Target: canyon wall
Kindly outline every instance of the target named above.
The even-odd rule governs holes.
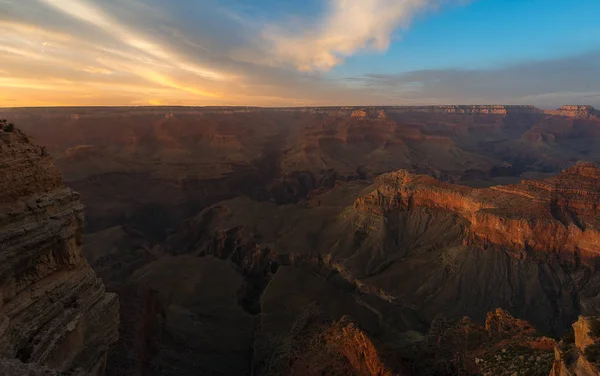
[[[0,298],[0,358],[16,358],[15,360],[3,361],[0,367],[6,374],[36,374],[26,370],[35,370],[45,375],[43,366],[60,372],[78,368],[92,376],[103,375],[108,347],[117,340],[118,314],[119,307],[116,295],[106,293],[104,286],[83,257],[81,244],[83,220],[83,208],[78,194],[62,184],[60,174],[43,148],[34,144],[27,135],[16,130],[12,132],[0,132]]]
[[[600,317],[589,317],[581,316],[573,325],[573,336],[562,340],[555,349],[555,359],[550,376],[595,376],[600,374]]]
[[[353,207],[359,210],[380,214],[392,210],[406,210],[416,207],[428,207],[449,210],[466,219],[470,223],[469,230],[472,238],[488,243],[511,246],[520,249],[555,253],[572,260],[576,258],[592,259],[600,256],[600,227],[597,219],[600,214],[600,169],[593,164],[581,162],[559,175],[545,180],[533,181],[524,180],[520,185],[497,186],[487,189],[475,189],[464,186],[442,183],[428,176],[412,175],[404,170],[379,176],[375,182],[376,189],[367,196],[357,199]]]
[[[570,117],[575,118],[588,119],[593,116],[598,116],[598,111],[596,111],[594,107],[590,106],[582,105],[565,105],[557,109],[544,111],[544,113],[550,115]]]

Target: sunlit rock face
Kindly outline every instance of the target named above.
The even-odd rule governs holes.
[[[598,116],[598,111],[596,111],[594,107],[585,105],[565,105],[555,110],[548,110],[544,112],[548,114],[576,118],[587,119],[593,116]]]
[[[433,207],[453,211],[468,221],[470,236],[484,242],[532,250],[562,254],[567,258],[582,257],[592,258],[600,256],[600,224],[598,220],[600,209],[597,204],[600,199],[600,169],[594,164],[581,162],[559,175],[545,180],[533,181],[524,180],[518,185],[495,186],[489,189],[478,189],[443,183],[427,176],[416,176],[403,171],[383,175],[377,178],[375,184],[377,189],[367,196],[356,201],[354,205],[356,209],[379,213],[395,209],[406,210],[416,207]]]
[[[555,350],[555,359],[552,371],[550,376],[569,376],[573,375],[584,376],[594,376],[600,374],[600,317],[596,316],[580,316],[577,322],[573,323],[573,337],[565,339],[559,343]]]
[[[118,303],[116,295],[106,293],[102,282],[89,266],[82,254],[83,207],[78,194],[62,184],[60,174],[43,148],[36,145],[25,134],[17,130],[0,139],[0,295],[0,357],[15,358],[24,363],[34,363],[21,366],[15,361],[1,364],[10,376],[10,369],[37,369],[35,364],[59,371],[78,368],[92,375],[103,375],[108,348],[117,340],[118,314]]]

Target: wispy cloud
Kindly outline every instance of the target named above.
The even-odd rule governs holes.
[[[440,6],[443,0],[330,0],[329,8],[326,15],[315,25],[313,29],[290,32],[286,27],[278,26],[269,26],[264,33],[265,38],[273,43],[275,58],[278,62],[294,64],[299,70],[328,70],[343,62],[344,57],[348,57],[362,50],[384,51],[389,47],[394,31],[400,27],[408,27],[414,16],[420,12]]]
[[[263,15],[265,1],[249,2],[242,0],[0,0],[0,106],[31,105],[124,105],[131,104],[226,105],[370,105],[469,102],[529,102],[536,104],[585,101],[598,104],[599,73],[594,63],[600,59],[598,54],[553,61],[542,61],[485,70],[445,69],[386,75],[364,73],[346,80],[338,79],[325,72],[344,62],[345,57],[368,51],[386,51],[398,30],[407,29],[416,16],[442,5],[467,2],[460,0],[307,0],[318,6],[301,13],[303,19],[287,22],[283,19],[287,3],[279,5],[278,12]],[[245,11],[240,14],[233,5],[243,4]]]
[[[205,78],[220,80],[225,79],[224,75],[209,69],[201,67],[191,62],[183,60],[166,47],[149,39],[145,36],[138,33],[114,19],[97,7],[85,0],[40,0],[41,2],[49,5],[66,14],[100,28],[105,32],[116,38],[125,45],[132,47],[141,53],[148,54],[162,62],[176,68],[187,71]]]

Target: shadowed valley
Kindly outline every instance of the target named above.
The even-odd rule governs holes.
[[[597,372],[600,302],[600,112],[588,106],[566,106],[549,112],[528,106],[434,106],[430,107],[300,108],[41,108],[0,110],[0,115],[14,121],[21,130],[1,132],[4,193],[22,201],[22,215],[7,206],[0,214],[25,218],[50,232],[58,225],[61,239],[44,246],[52,256],[22,254],[23,262],[7,269],[4,287],[64,278],[95,278],[95,271],[105,285],[92,284],[96,299],[116,307],[114,295],[104,294],[103,287],[120,298],[120,323],[107,319],[120,333],[101,340],[103,353],[112,341],[106,360],[106,375],[449,375],[458,374],[591,375]],[[13,341],[1,355],[65,370],[75,364],[90,372],[92,355],[81,355],[69,364],[58,364],[35,352],[39,345],[33,334]],[[0,217],[0,234],[20,250],[20,229]],[[81,196],[73,196],[54,172],[50,155],[67,185]],[[81,302],[73,312],[93,312],[94,304]],[[26,205],[36,195],[44,196],[38,209]],[[0,306],[0,315],[15,316],[9,305]],[[55,202],[62,216],[57,216],[44,200]],[[85,227],[80,220],[80,199],[85,207]],[[4,299],[13,302],[22,295],[11,292]],[[82,343],[68,342],[63,348],[76,349]],[[88,263],[79,259],[79,240]],[[55,221],[70,218],[68,227]]]

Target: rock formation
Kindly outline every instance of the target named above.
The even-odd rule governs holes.
[[[377,312],[387,310],[390,303],[398,312],[383,319],[400,331],[417,327],[419,320],[410,319],[416,311],[423,321],[430,322],[439,312],[452,319],[468,316],[481,323],[489,310],[498,306],[531,323],[544,333],[560,336],[579,314],[593,314],[599,310],[600,276],[595,272],[598,247],[597,207],[599,183],[596,165],[582,162],[568,169],[562,174],[542,180],[479,189],[441,182],[431,177],[400,171],[379,176],[373,185],[359,181],[336,186],[299,204],[282,206],[240,198],[225,201],[202,212],[169,238],[170,248],[179,253],[203,254],[208,244],[215,248],[209,254],[234,253],[245,244],[270,251],[272,262],[280,265],[261,296],[261,312],[269,312],[265,319],[275,317],[281,304],[292,305],[286,300],[307,302],[308,297],[341,299],[344,295],[334,290],[326,296],[327,284],[304,274],[316,269],[327,278],[334,274],[351,292],[346,300],[371,298],[370,306],[378,305]],[[359,320],[360,326],[377,331],[376,318],[356,309],[365,319]],[[292,294],[288,290],[299,284],[303,286],[302,291]],[[338,320],[343,312],[331,310],[331,319]],[[340,300],[338,304],[350,311],[351,304]],[[261,258],[251,261],[259,268]],[[409,308],[400,313],[398,307]]]
[[[469,223],[470,237],[482,242],[510,246],[519,249],[554,253],[569,260],[582,259],[593,259],[600,256],[600,208],[597,204],[600,200],[600,169],[593,164],[581,162],[559,175],[545,180],[535,181],[524,180],[518,185],[497,186],[487,189],[477,189],[444,183],[427,176],[416,176],[403,171],[382,175],[375,180],[376,190],[355,202],[354,207],[359,210],[381,214],[391,210],[406,210],[416,207],[438,208],[451,211],[466,219]]]
[[[552,368],[553,352],[556,340],[540,335],[530,323],[514,318],[501,308],[487,314],[485,325],[479,325],[466,317],[454,322],[449,322],[441,316],[435,319],[424,341],[415,343],[414,350],[415,354],[412,362],[417,374],[422,375],[444,374],[509,376],[514,375],[532,375],[547,376]]]
[[[7,375],[18,369],[38,369],[44,376],[42,365],[59,372],[79,368],[93,376],[103,375],[108,347],[117,340],[118,304],[116,295],[106,293],[102,282],[88,265],[82,254],[83,207],[79,200],[79,195],[62,184],[60,175],[49,157],[24,134],[16,130],[0,140],[0,266],[0,358],[16,358],[27,364],[20,366],[18,361],[1,361],[0,368]]]
[[[409,355],[403,345],[423,336],[440,313],[465,325],[449,332],[471,334],[450,340],[451,349],[466,337],[473,354],[442,363],[450,369],[463,361],[476,370],[495,372],[505,364],[519,371],[537,363],[546,376],[552,352],[545,341],[543,355],[522,354],[506,333],[522,339],[540,336],[505,312],[532,323],[541,333],[558,337],[580,316],[600,313],[600,276],[598,272],[598,169],[592,164],[572,165],[579,159],[600,163],[600,129],[596,117],[577,117],[585,108],[565,108],[563,114],[546,113],[531,106],[468,106],[273,108],[148,108],[8,109],[6,113],[47,145],[69,185],[79,191],[86,206],[86,255],[98,274],[120,296],[123,316],[120,339],[108,358],[108,372],[120,375],[193,375],[205,373],[260,376],[264,372],[319,372],[328,364],[349,374],[401,372]],[[35,162],[10,172],[28,184],[2,186],[6,204],[41,192],[64,205],[78,201],[67,189],[63,200],[54,194],[63,188],[42,150],[34,150]],[[321,314],[305,326],[299,318],[310,302],[319,302]],[[70,225],[60,226],[53,211],[47,220],[69,238]],[[39,274],[70,270],[70,258],[51,270],[35,271]],[[0,131],[0,137],[8,144],[19,140],[21,136]],[[493,347],[471,347],[478,335]],[[6,367],[37,367],[32,363],[11,362]],[[488,317],[487,313],[497,307],[507,310]],[[403,361],[391,363],[388,350]],[[43,264],[56,262],[54,252]],[[17,354],[26,361],[29,349]],[[20,279],[34,280],[30,273]]]
[[[573,325],[573,337],[562,340],[555,349],[555,361],[550,376],[596,376],[600,374],[600,317],[589,317],[581,316]]]
[[[588,119],[592,116],[597,116],[597,111],[592,106],[578,105],[566,105],[559,108],[560,109],[544,111],[547,114],[561,116],[576,118],[584,119]]]
[[[376,342],[349,317],[344,315],[339,321],[332,322],[323,315],[316,306],[310,305],[298,318],[289,332],[275,347],[269,358],[258,370],[258,374],[265,376],[289,375],[294,376],[314,376],[327,374],[336,375],[369,376],[398,376],[411,374],[403,365],[392,359],[384,359],[385,355],[380,343]]]
[[[151,236],[157,236],[156,227],[175,228],[184,219],[219,201],[243,195],[259,200],[273,199],[280,204],[297,202],[314,190],[357,179],[372,179],[380,174],[401,169],[432,175],[449,182],[458,182],[479,187],[518,181],[522,173],[558,172],[581,158],[600,163],[600,128],[595,117],[584,119],[547,114],[533,106],[477,105],[452,105],[448,106],[330,107],[303,108],[191,107],[6,109],[2,115],[17,120],[20,127],[47,146],[68,185],[80,193],[86,207],[86,233],[126,224]],[[146,213],[150,205],[161,209],[163,222],[138,224],[140,218],[152,219]],[[75,111],[79,116],[78,121],[70,117]],[[361,116],[352,117],[353,111]]]
[[[352,112],[351,117],[362,118],[363,118],[367,117],[367,113],[365,110],[361,109],[360,110],[356,110]]]

